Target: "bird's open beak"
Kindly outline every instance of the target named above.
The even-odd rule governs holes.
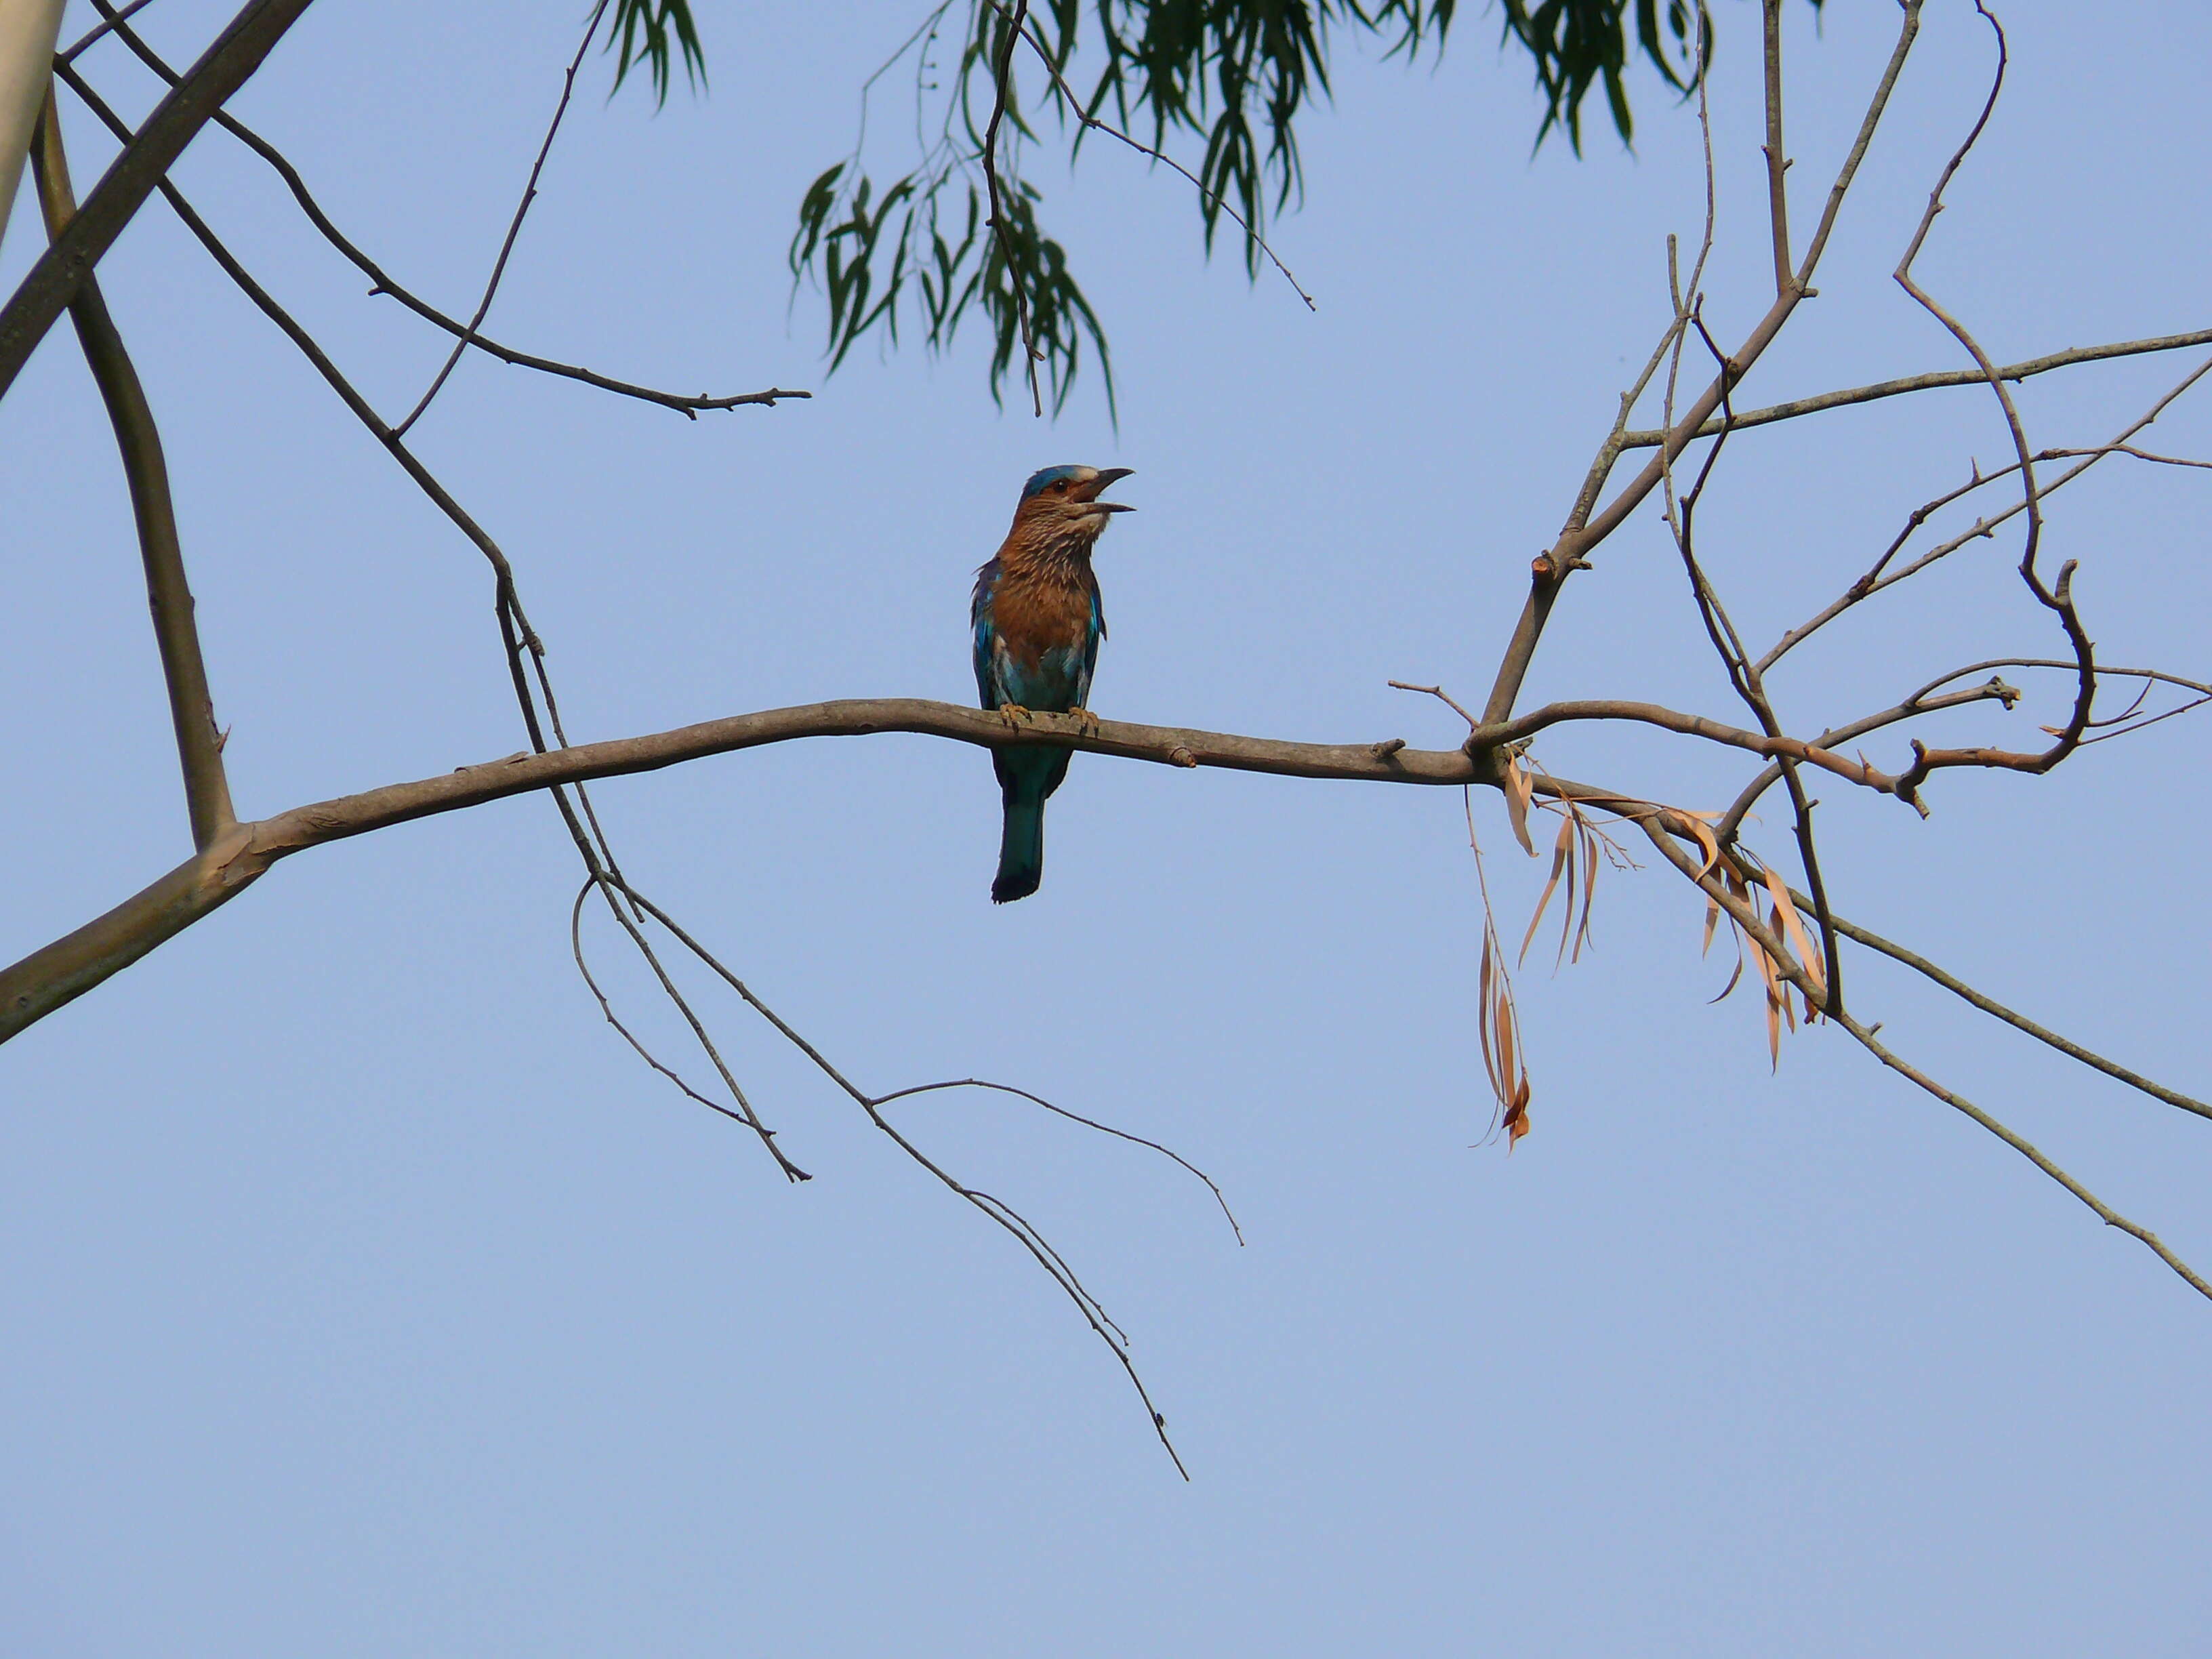
[[[1099,501],[1097,497],[1116,482],[1133,474],[1133,469],[1114,468],[1103,470],[1092,479],[1076,486],[1072,493],[1077,500],[1092,504],[1099,510],[1109,513],[1135,510],[1126,505]]]

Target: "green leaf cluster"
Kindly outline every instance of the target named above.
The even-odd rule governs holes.
[[[1096,359],[1111,408],[1111,361],[1101,322],[1071,271],[1065,247],[1040,228],[1041,196],[1022,162],[1043,141],[1028,93],[1072,159],[1102,127],[1170,155],[1182,140],[1203,149],[1194,167],[1204,244],[1209,254],[1225,217],[1240,235],[1248,275],[1261,273],[1266,227],[1303,193],[1297,122],[1316,97],[1328,100],[1333,58],[1345,37],[1379,45],[1383,60],[1442,52],[1458,7],[1450,0],[939,0],[864,88],[862,132],[851,154],[818,174],[802,201],[788,258],[795,282],[813,281],[829,298],[827,353],[833,370],[870,334],[885,351],[899,344],[902,323],[934,354],[949,348],[963,320],[980,312],[994,342],[988,379],[994,399],[1034,368],[1057,411],[1088,356]],[[1502,46],[1528,53],[1544,104],[1535,143],[1559,129],[1580,154],[1584,102],[1599,88],[1621,142],[1634,131],[1626,72],[1640,59],[1679,94],[1692,92],[1711,57],[1710,18],[1699,62],[1697,0],[1501,0]],[[663,98],[679,52],[688,76],[704,76],[688,0],[617,0],[610,46],[619,41],[618,78],[642,63]],[[866,99],[880,79],[902,68],[913,77],[917,155],[904,172],[881,185],[865,161]],[[981,157],[995,113],[1001,216],[993,223]]]

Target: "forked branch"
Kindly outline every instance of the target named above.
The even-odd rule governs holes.
[[[217,728],[177,526],[162,443],[149,401],[95,278],[88,272],[69,307],[82,349],[114,430],[131,499],[153,622],[174,729],[194,846],[204,851],[236,823],[222,754],[224,736]],[[32,162],[50,240],[58,245],[76,210],[55,104],[50,87],[33,144]]]

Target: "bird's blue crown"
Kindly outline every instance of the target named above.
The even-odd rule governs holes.
[[[1044,468],[1033,474],[1024,486],[1021,498],[1026,501],[1056,482],[1065,479],[1073,480],[1091,469],[1079,465],[1065,465]]]

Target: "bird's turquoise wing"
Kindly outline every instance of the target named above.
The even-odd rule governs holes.
[[[995,562],[981,571],[971,602],[971,623],[973,636],[973,665],[981,707],[994,709],[1007,700],[995,683],[994,668],[996,636],[992,605],[992,595],[996,576]]]

